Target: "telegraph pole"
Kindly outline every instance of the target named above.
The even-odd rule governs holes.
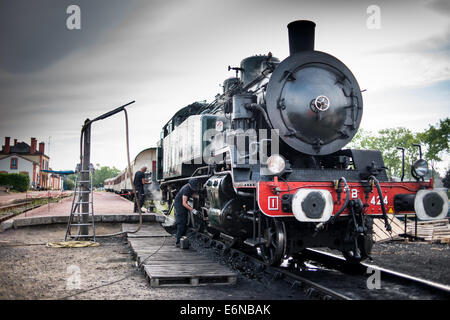
[[[89,209],[90,201],[94,200],[89,198],[91,193],[90,190],[90,162],[91,130],[91,121],[88,119],[86,119],[83,129],[83,150],[81,158],[81,173],[80,178],[82,182],[81,185],[81,189],[82,193],[81,197],[82,205],[82,210],[81,219],[83,224],[87,224],[89,217]],[[80,234],[85,235],[89,235],[89,227],[86,225],[82,225],[80,228]]]

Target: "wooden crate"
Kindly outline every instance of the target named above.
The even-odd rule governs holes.
[[[385,228],[385,224],[384,219],[380,218],[381,219],[374,219],[373,229],[374,241],[377,242],[387,241],[392,240],[398,238],[398,235],[404,233],[404,223],[398,219],[394,216],[388,214],[388,220],[391,226],[391,232],[388,232]]]
[[[236,274],[224,267],[215,263],[189,264],[175,263],[177,264],[147,265],[144,266],[144,270],[151,287],[174,286],[193,286],[216,285],[232,285],[236,284],[237,278]]]
[[[434,242],[448,243],[449,240],[447,240],[450,236],[450,227],[448,219],[440,219],[442,220],[426,221],[418,221],[417,226],[417,236],[422,237],[427,241]],[[415,222],[408,222],[407,229],[408,234],[415,235]]]

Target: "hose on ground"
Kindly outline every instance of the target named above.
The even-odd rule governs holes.
[[[64,241],[62,242],[50,242],[46,244],[47,247],[56,248],[71,248],[90,247],[96,247],[100,245],[98,242],[86,241]]]
[[[376,187],[378,194],[384,220],[385,224],[385,228],[389,233],[392,229],[389,223],[387,215],[381,188],[379,182],[374,176],[370,176],[368,179],[368,182],[373,181]]]

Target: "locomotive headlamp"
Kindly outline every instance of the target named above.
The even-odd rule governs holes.
[[[412,170],[413,176],[424,177],[428,172],[428,163],[424,159],[420,159],[415,162],[414,163],[411,168]]]
[[[267,161],[267,167],[270,172],[275,175],[276,175],[282,172],[285,168],[286,164],[285,159],[281,156],[277,154],[274,154],[269,157]]]

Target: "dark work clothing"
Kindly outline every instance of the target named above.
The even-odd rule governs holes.
[[[177,231],[176,234],[176,242],[177,244],[180,243],[180,240],[182,236],[184,236],[187,229],[187,219],[184,221],[180,220],[176,222]],[[187,215],[186,216],[187,218]]]
[[[134,184],[136,192],[136,194],[138,198],[140,206],[142,207],[144,200],[144,184],[142,183],[142,179],[145,178],[145,174],[141,171],[137,171],[135,174],[134,180]],[[134,208],[134,212],[138,212],[139,211],[135,200]]]
[[[138,189],[136,189],[136,194],[138,198],[140,206],[141,206],[142,208],[143,204],[145,197],[144,192],[138,191]],[[139,212],[138,207],[136,203],[136,201],[134,201],[134,211],[135,213]]]
[[[183,196],[187,196],[189,200],[192,195],[194,192],[189,185],[190,184],[185,184],[179,191],[176,196],[174,201],[175,215],[181,215],[185,216],[187,213],[188,209],[183,206]]]
[[[174,201],[175,215],[175,223],[177,226],[176,243],[178,243],[186,231],[187,227],[188,217],[188,209],[183,206],[183,196],[191,197],[194,192],[188,184],[185,184],[180,190],[177,194]]]
[[[145,176],[144,172],[140,171],[138,171],[135,173],[134,180],[134,185],[136,189],[136,190],[141,189],[143,190],[144,184],[142,183],[142,179],[146,177]]]

